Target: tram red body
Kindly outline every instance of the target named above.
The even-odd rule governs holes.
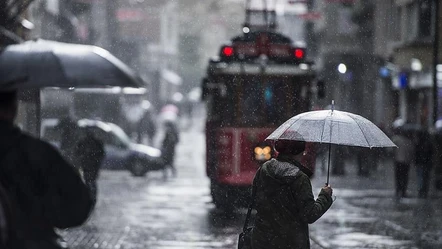
[[[249,195],[254,175],[261,164],[275,156],[277,152],[273,151],[273,145],[265,140],[267,136],[286,120],[299,113],[309,111],[312,105],[312,87],[316,79],[316,73],[311,64],[305,61],[305,49],[294,45],[289,38],[274,32],[261,31],[233,38],[232,43],[221,47],[219,58],[209,62],[207,73],[202,85],[203,97],[207,103],[206,138],[206,160],[207,174],[211,181],[211,193],[215,204],[220,207],[235,205],[245,196]],[[314,145],[308,143],[302,163],[314,172],[316,150]]]
[[[216,169],[215,180],[219,183],[234,186],[251,186],[255,174],[257,169],[263,162],[255,160],[254,156],[253,149],[267,137],[275,128],[236,128],[230,127],[228,128],[220,128],[212,138],[217,141],[216,159],[218,163]],[[314,171],[314,167],[316,155],[316,150],[314,145],[308,142],[305,154],[302,159],[302,164]]]

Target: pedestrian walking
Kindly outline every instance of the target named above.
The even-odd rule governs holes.
[[[428,132],[424,130],[418,132],[416,141],[415,156],[415,161],[417,178],[418,188],[418,198],[427,198],[429,188],[430,178],[430,174],[432,167],[433,147]]]
[[[65,159],[70,163],[73,164],[74,162],[75,145],[76,145],[78,138],[78,126],[77,124],[71,116],[68,116],[61,118],[58,127],[61,131],[60,148],[60,150]]]
[[[345,162],[347,159],[347,148],[343,146],[334,146],[331,148],[332,152],[331,154],[333,165],[333,166],[331,170],[332,175],[341,175],[339,176],[345,175]]]
[[[75,157],[77,164],[83,173],[83,177],[91,192],[92,197],[94,205],[96,204],[97,196],[97,180],[99,175],[99,171],[105,154],[103,142],[96,138],[92,133],[86,132],[85,136],[77,143],[75,150]]]
[[[357,147],[353,148],[356,154],[357,163],[358,167],[358,173],[357,171],[358,176],[365,177],[369,177],[371,174],[371,172],[377,169],[378,160],[380,151],[380,149],[376,148],[371,148],[369,149],[361,147]]]
[[[165,177],[167,177],[167,169],[170,168],[173,176],[176,176],[176,169],[174,165],[175,154],[175,150],[176,146],[179,141],[179,135],[177,126],[175,122],[168,120],[167,119],[164,123],[165,133],[164,138],[162,142],[161,153],[162,151],[162,159],[165,166],[164,171]]]
[[[291,248],[304,249],[310,249],[308,224],[314,223],[318,219],[329,209],[332,204],[332,189],[329,185],[322,188],[317,199],[315,200],[312,192],[312,188],[309,176],[313,173],[299,162],[305,149],[305,142],[299,141],[281,140],[277,140],[275,144],[275,149],[278,153],[277,159],[272,159],[264,163],[256,175],[254,181],[256,185],[256,194],[255,198],[256,214],[255,225],[252,235],[252,248],[257,249],[266,249],[270,248],[287,249]]]
[[[143,115],[143,116],[138,123],[137,131],[138,135],[138,143],[144,143],[145,139],[147,140],[145,144],[152,145],[153,145],[154,138],[157,131],[157,128],[154,120],[153,114],[150,110],[146,110]]]
[[[406,195],[408,184],[409,172],[410,166],[414,159],[415,155],[415,146],[411,137],[410,132],[404,130],[399,127],[395,129],[395,135],[393,135],[392,140],[398,147],[395,151],[395,161],[394,163],[395,167],[395,171],[396,197],[399,198],[406,197]]]
[[[52,249],[67,248],[61,244],[59,235],[55,232],[54,228],[68,228],[78,226],[84,223],[87,219],[93,206],[89,190],[83,181],[78,171],[61,156],[57,149],[48,143],[28,135],[19,130],[13,123],[16,116],[18,107],[17,92],[0,92],[0,150],[0,180],[11,201],[14,212],[13,217],[15,225],[14,233],[10,241],[9,248],[39,248]]]

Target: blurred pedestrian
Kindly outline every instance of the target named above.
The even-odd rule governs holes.
[[[370,175],[372,170],[376,170],[378,162],[379,153],[379,149],[374,148],[355,147],[356,154],[357,158],[358,170],[358,176],[367,177],[371,176]]]
[[[167,169],[170,168],[173,176],[176,176],[176,169],[174,165],[175,154],[175,150],[176,146],[179,141],[179,134],[177,126],[175,122],[168,120],[167,119],[164,123],[165,133],[161,148],[162,155],[162,159],[165,166],[164,171],[165,177],[167,177]]]
[[[87,219],[93,206],[89,190],[83,181],[78,171],[61,156],[57,149],[48,143],[28,135],[19,130],[13,123],[16,116],[18,107],[17,92],[0,92],[0,150],[0,180],[11,201],[15,228],[9,244],[9,248],[42,248],[49,249],[66,248],[60,242],[60,238],[54,229],[74,227],[83,224]]]
[[[145,138],[147,138],[147,143],[145,144],[152,145],[153,145],[154,138],[157,131],[157,128],[154,119],[153,114],[150,110],[146,110],[143,115],[143,116],[138,123],[138,143],[143,143]]]
[[[345,161],[346,163],[348,153],[347,152],[347,148],[343,146],[332,146],[331,149],[331,160],[333,167],[331,167],[331,174],[334,175],[341,175],[339,176],[345,175]]]
[[[99,175],[99,171],[105,154],[103,142],[96,138],[91,133],[87,132],[83,138],[77,143],[75,150],[75,157],[77,164],[81,169],[83,173],[84,179],[86,183],[89,187],[93,200],[95,206],[97,197],[97,180]]]
[[[418,198],[427,198],[429,187],[430,177],[430,173],[432,168],[433,148],[430,137],[427,131],[423,130],[417,133],[416,145],[415,154],[415,161],[417,177],[418,187]]]
[[[74,156],[75,146],[77,142],[78,137],[77,136],[78,127],[77,124],[71,116],[66,116],[62,118],[61,118],[59,123],[57,127],[61,130],[60,146],[60,150],[62,154],[69,163],[73,164],[74,160]]]
[[[318,219],[329,209],[332,204],[332,189],[329,185],[322,188],[317,199],[315,200],[312,192],[312,188],[309,176],[313,173],[300,163],[305,147],[305,142],[291,141],[276,141],[275,146],[278,155],[276,159],[272,159],[264,163],[256,175],[254,181],[256,185],[256,195],[255,199],[256,213],[255,225],[252,235],[252,248],[257,249],[264,249],[273,248],[284,249],[299,248],[306,249],[310,248],[309,230],[308,225],[314,222]]]
[[[395,135],[392,136],[392,141],[399,147],[395,149],[395,163],[394,161],[395,169],[396,197],[401,198],[406,196],[407,188],[408,184],[409,172],[410,166],[415,156],[415,146],[409,132],[402,129],[399,127],[395,129]]]

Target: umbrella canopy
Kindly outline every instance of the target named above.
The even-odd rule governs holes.
[[[54,87],[105,87],[109,86],[138,87],[143,87],[144,83],[142,79],[124,63],[104,49],[94,46],[63,43],[38,39],[18,44],[10,45],[0,52],[0,90],[31,88]]]
[[[321,110],[302,113],[291,118],[284,123],[268,136],[265,140],[298,140],[312,142],[365,147],[396,147],[396,145],[390,140],[386,134],[370,121],[358,115],[342,111],[330,110]]]
[[[332,108],[331,110],[314,111],[302,113],[291,118],[284,123],[268,136],[265,140],[291,140],[311,142],[321,143],[325,143],[329,144],[329,157],[327,179],[326,186],[329,182],[330,160],[331,144],[365,147],[397,147],[388,137],[385,133],[380,130],[377,126],[370,121],[358,115],[342,111],[337,111]]]

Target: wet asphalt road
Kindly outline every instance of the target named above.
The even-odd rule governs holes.
[[[181,134],[181,142],[178,146],[178,151],[176,163],[178,173],[176,177],[171,177],[170,171],[166,180],[162,171],[149,173],[146,177],[133,177],[126,171],[103,171],[100,176],[99,185],[99,200],[95,211],[90,219],[83,227],[62,231],[69,246],[76,249],[85,248],[216,248],[235,248],[237,235],[241,228],[246,210],[240,210],[235,213],[226,214],[216,209],[212,203],[209,191],[209,182],[205,175],[204,158],[204,138],[202,132],[193,130]]]
[[[183,248],[216,248],[231,249],[236,248],[237,238],[245,217],[246,209],[241,209],[234,213],[227,214],[217,210],[211,202],[209,191],[209,181],[205,175],[204,156],[204,137],[201,123],[191,129],[182,133],[177,155],[176,165],[178,172],[177,177],[164,178],[163,172],[151,172],[147,177],[132,177],[128,171],[102,171],[99,182],[99,198],[96,209],[88,222],[81,227],[60,232],[65,236],[68,246],[74,249],[93,248],[169,248],[174,249]],[[312,242],[312,249],[327,248],[383,248],[388,249],[442,248],[441,236],[442,232],[442,207],[440,199],[425,201],[412,197],[397,202],[393,197],[392,168],[386,165],[370,178],[358,178],[350,169],[345,177],[330,177],[337,199],[330,210],[318,221],[310,226]],[[313,188],[316,195],[324,181],[320,172],[312,181]],[[412,180],[409,189],[415,188]],[[351,169],[353,165],[346,165]]]

